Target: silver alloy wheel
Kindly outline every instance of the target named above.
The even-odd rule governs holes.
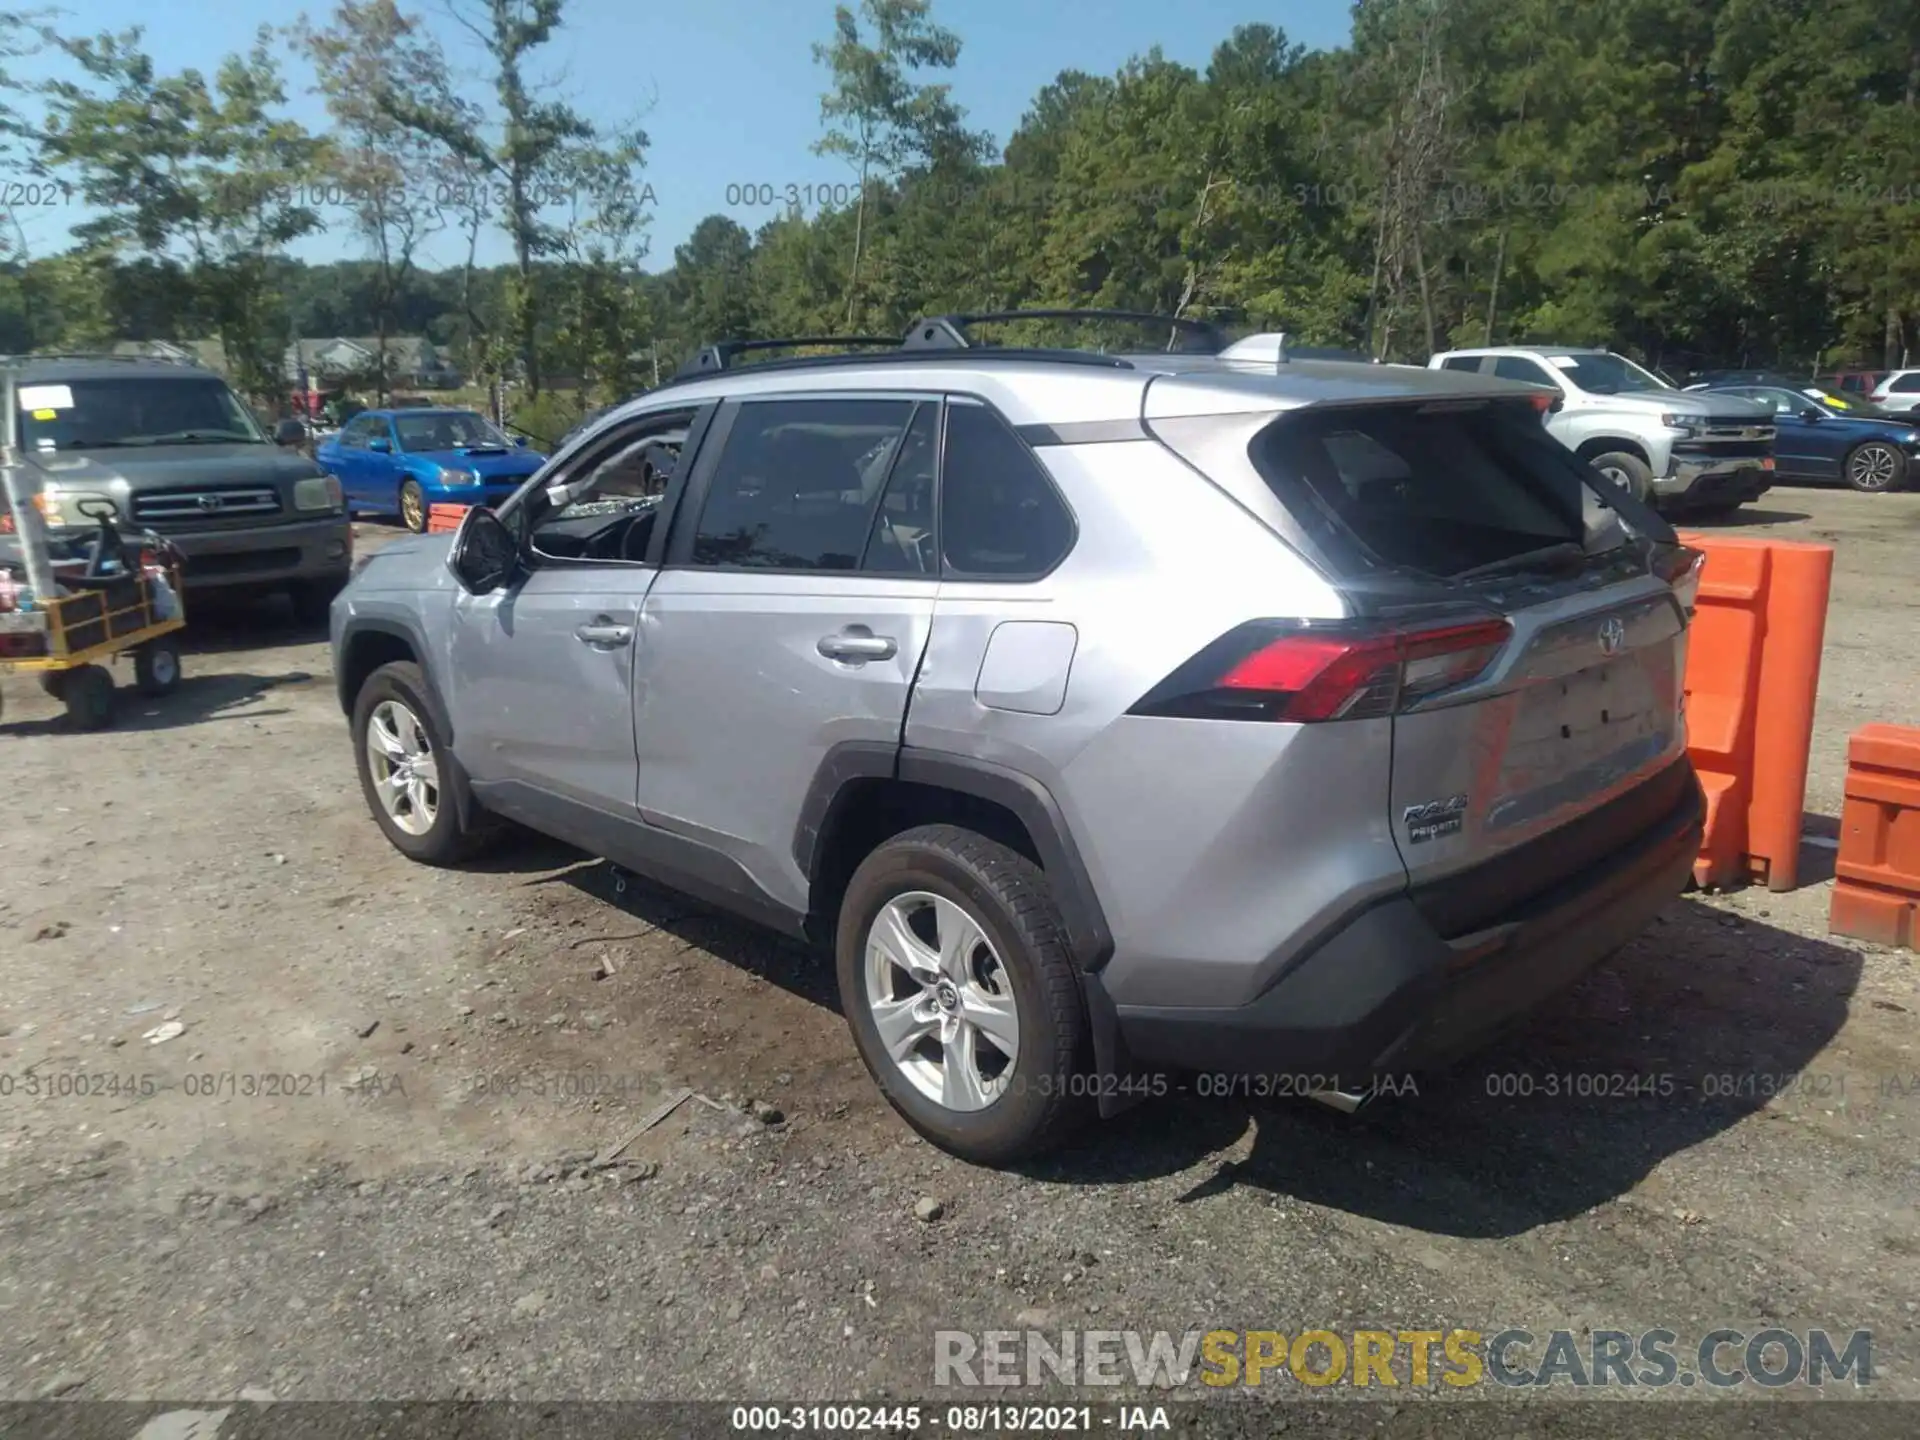
[[[366,747],[376,794],[390,819],[406,834],[422,836],[434,825],[440,800],[437,762],[421,721],[407,705],[392,699],[382,701],[372,710],[367,724]]]
[[[1890,446],[1875,442],[1863,445],[1854,451],[1848,462],[1848,480],[1852,487],[1863,490],[1883,490],[1891,486],[1898,464],[1897,456]]]
[[[884,1051],[902,1075],[921,1095],[953,1111],[979,1111],[994,1103],[1005,1092],[1019,1054],[1019,1017],[1011,977],[979,923],[953,900],[917,890],[896,896],[880,910],[866,934],[866,1003]]]
[[[1619,488],[1630,494],[1634,494],[1634,479],[1625,471],[1617,467],[1610,466],[1602,469],[1601,474]]]

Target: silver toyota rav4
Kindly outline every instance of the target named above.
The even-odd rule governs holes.
[[[1349,1108],[1392,1077],[1447,1062],[1627,942],[1684,887],[1701,836],[1701,794],[1684,749],[1682,666],[1698,560],[1663,521],[1550,438],[1525,386],[1441,371],[1296,359],[1272,336],[1130,355],[980,346],[968,328],[991,316],[921,322],[899,349],[734,366],[740,347],[713,347],[679,379],[608,412],[495,512],[471,511],[456,536],[407,537],[367,558],[331,613],[336,680],[371,813],[397,850],[427,864],[459,862],[509,819],[832,951],[854,1044],[892,1104],[921,1134],[962,1157],[999,1163],[1054,1142],[1085,1112],[1114,1113],[1179,1073],[1255,1075]]]

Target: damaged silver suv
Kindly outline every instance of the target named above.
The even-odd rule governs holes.
[[[898,349],[736,365],[744,345],[711,348],[678,379],[603,416],[496,512],[470,512],[457,535],[405,538],[370,557],[332,610],[336,678],[370,812],[397,850],[427,864],[459,862],[508,818],[832,951],[854,1044],[893,1105],[920,1133],[961,1156],[998,1163],[1054,1142],[1085,1112],[1113,1113],[1178,1069],[1282,1075],[1345,1107],[1391,1076],[1446,1062],[1631,939],[1685,885],[1701,832],[1701,793],[1685,753],[1681,679],[1697,559],[1643,503],[1614,489],[1542,430],[1530,388],[1476,375],[1294,359],[1276,336],[1234,344],[1193,322],[1158,322],[1170,351],[1121,355],[980,345],[973,328],[1005,316],[924,320]]]

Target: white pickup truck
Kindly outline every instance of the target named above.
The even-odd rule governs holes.
[[[1624,357],[1602,349],[1571,347],[1493,347],[1442,352],[1431,357],[1428,368],[1469,371],[1542,386],[1556,392],[1544,421],[1551,434],[1618,484],[1663,510],[1705,514],[1730,512],[1770,488],[1774,474],[1774,416],[1767,405],[1718,393],[1680,391]]]

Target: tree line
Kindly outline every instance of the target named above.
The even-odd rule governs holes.
[[[845,185],[743,184],[732,208],[770,220],[708,215],[657,273],[647,273],[647,137],[635,117],[588,117],[553,97],[541,63],[569,0],[449,0],[449,12],[485,57],[483,82],[460,81],[436,38],[392,0],[342,0],[325,20],[266,30],[212,73],[158,74],[135,33],[74,38],[24,14],[0,15],[0,132],[15,174],[58,184],[93,213],[60,255],[25,254],[22,230],[0,270],[0,343],[10,350],[127,338],[217,336],[243,384],[270,391],[288,335],[427,333],[476,376],[513,376],[531,398],[565,375],[576,409],[640,389],[704,340],[729,336],[900,332],[921,313],[1042,305],[1128,308],[1191,315],[1404,360],[1456,345],[1528,340],[1615,345],[1659,366],[1898,364],[1920,349],[1920,5],[1895,0],[1359,0],[1347,46],[1310,52],[1265,23],[1238,27],[1199,70],[1152,50],[1108,76],[1067,69],[1039,92],[1005,145],[970,126],[949,82],[965,66],[963,37],[935,20],[931,0],[865,0],[822,16],[819,152],[846,162]],[[357,258],[320,267],[287,260],[287,246],[324,228],[349,230]],[[285,113],[295,64],[314,76],[330,125],[312,134]],[[465,263],[429,271],[416,258],[430,235],[454,238]],[[509,264],[475,263],[489,230],[504,236]]]

